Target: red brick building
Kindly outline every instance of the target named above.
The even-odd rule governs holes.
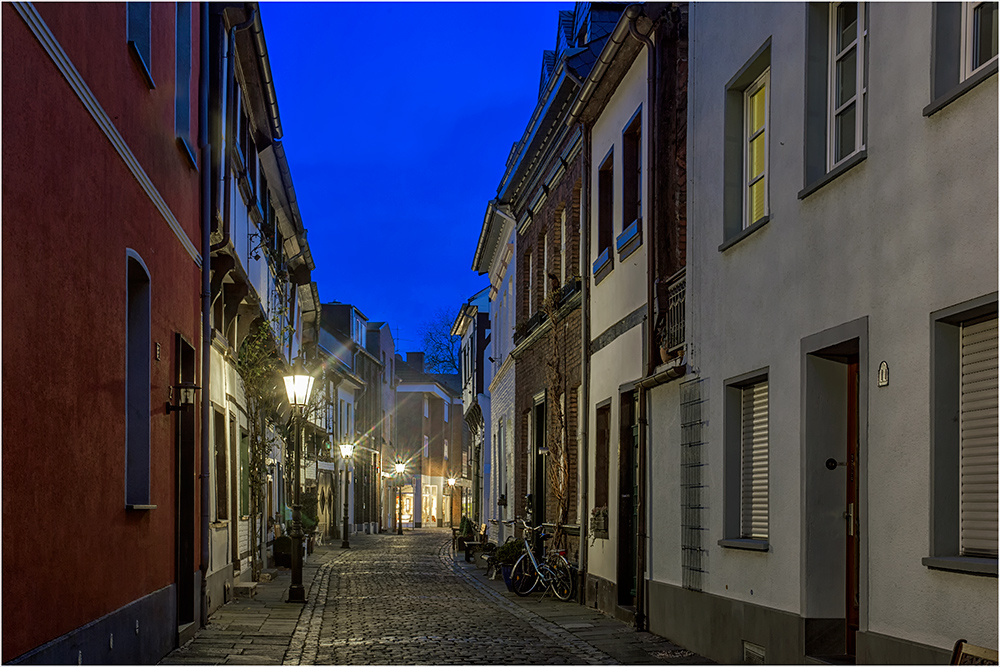
[[[3,497],[3,662],[154,663],[177,644],[179,629],[197,617],[199,505],[196,489],[199,411],[194,405],[178,412],[179,384],[198,382],[203,252],[201,198],[199,94],[204,9],[200,5],[167,3],[53,4],[6,3],[2,6],[3,142]]]

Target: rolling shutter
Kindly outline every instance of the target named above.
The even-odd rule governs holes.
[[[766,381],[744,387],[742,393],[742,476],[741,537],[756,539],[768,539],[768,382]]]
[[[962,326],[961,360],[960,437],[961,549],[962,555],[996,557],[998,553],[998,389],[997,318]]]

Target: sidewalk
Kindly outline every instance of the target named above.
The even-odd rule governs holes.
[[[628,665],[651,664],[716,664],[710,660],[683,648],[664,638],[648,632],[638,632],[632,627],[592,608],[580,605],[576,600],[562,601],[550,594],[543,596],[536,592],[522,598],[507,589],[501,577],[494,581],[487,579],[486,570],[464,560],[464,552],[455,552],[453,556],[454,567],[474,585],[485,594],[493,596],[515,606],[519,612],[537,616],[558,626],[576,639],[606,654],[620,663]]]

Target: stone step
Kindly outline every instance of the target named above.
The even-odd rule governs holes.
[[[233,586],[234,598],[251,598],[255,597],[257,588],[257,582],[236,582]]]

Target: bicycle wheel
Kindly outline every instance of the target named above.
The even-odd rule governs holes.
[[[527,554],[521,556],[514,566],[511,573],[511,581],[512,587],[515,593],[520,596],[525,596],[531,593],[537,585],[538,575],[536,569]]]
[[[551,584],[554,595],[561,600],[567,600],[571,597],[573,590],[573,584],[572,573],[569,565],[565,558],[560,555],[558,555],[549,559],[550,569],[553,575],[553,580]]]

